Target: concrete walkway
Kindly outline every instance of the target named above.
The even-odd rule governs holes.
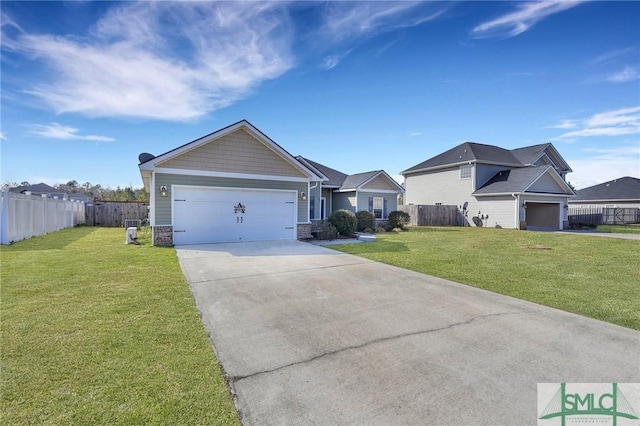
[[[260,242],[177,247],[178,257],[234,395],[235,403],[245,425],[482,425],[513,425],[536,424],[541,409],[548,401],[537,401],[537,383],[640,382],[640,336],[639,332],[345,254],[302,242]]]

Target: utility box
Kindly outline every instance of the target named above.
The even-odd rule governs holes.
[[[126,229],[126,244],[137,244],[137,227],[129,227],[127,228]]]

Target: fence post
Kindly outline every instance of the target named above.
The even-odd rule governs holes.
[[[8,230],[9,202],[9,190],[2,190],[2,203],[0,217],[0,244],[8,244],[9,242]]]

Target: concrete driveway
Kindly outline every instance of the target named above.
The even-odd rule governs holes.
[[[537,399],[537,383],[640,382],[640,333],[628,329],[375,262],[301,242],[258,242],[177,247],[178,257],[234,395],[244,425],[391,425],[459,424],[464,425],[513,425],[536,424],[540,409]]]

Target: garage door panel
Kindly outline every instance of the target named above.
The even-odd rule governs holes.
[[[543,203],[527,202],[526,219],[527,229],[540,230],[558,230],[560,221],[560,206],[556,203]]]
[[[218,242],[249,241],[289,239],[296,239],[296,193],[289,191],[276,191],[197,188],[177,187],[174,191],[173,209],[174,243],[179,245]],[[238,204],[242,204],[244,212],[235,208]]]

